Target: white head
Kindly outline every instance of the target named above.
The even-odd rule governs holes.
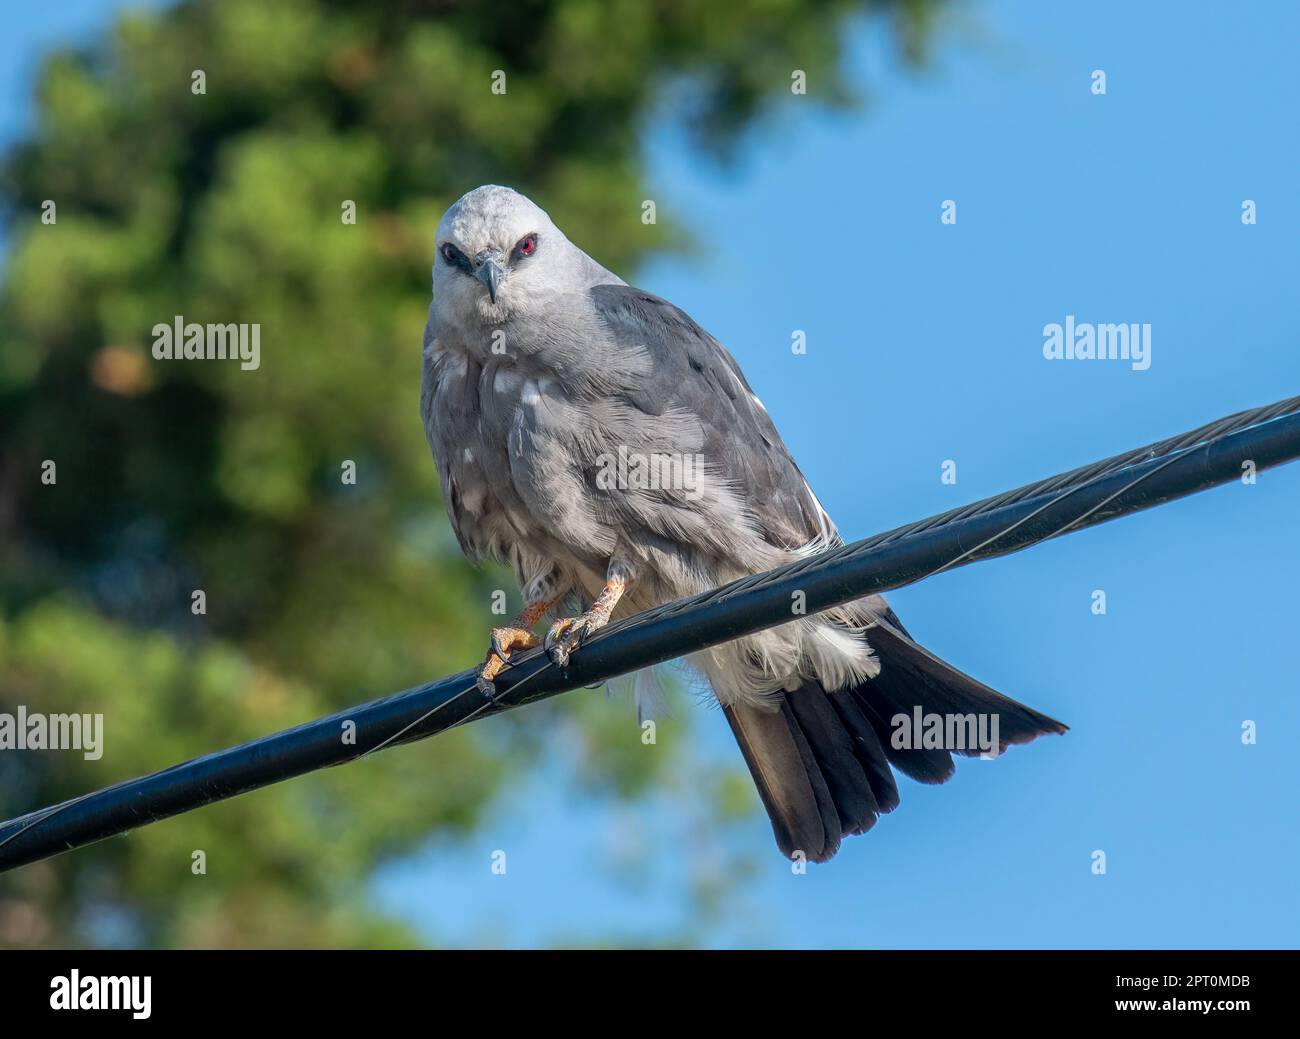
[[[589,283],[591,270],[601,270],[566,238],[541,208],[513,189],[496,185],[483,185],[465,194],[447,210],[438,224],[433,277],[434,308],[445,317],[460,325],[497,324],[542,298]]]

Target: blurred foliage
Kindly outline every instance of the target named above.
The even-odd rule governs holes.
[[[725,3],[570,0],[508,3],[221,0],[125,15],[90,49],[50,54],[40,71],[35,129],[7,155],[0,192],[11,234],[0,311],[0,711],[104,713],[106,754],[96,762],[75,753],[0,752],[0,811],[7,817],[458,669],[482,656],[492,587],[509,587],[504,574],[468,570],[449,535],[417,412],[419,355],[436,218],[457,195],[483,181],[507,182],[533,195],[601,262],[629,274],[647,253],[684,244],[680,228],[640,223],[645,184],[640,141],[649,120],[683,121],[703,148],[719,154],[769,106],[790,95],[791,69],[806,69],[813,101],[849,100],[837,63],[848,20],[866,11],[883,15],[905,55],[918,55],[933,4],[784,0]],[[631,798],[661,782],[723,821],[745,803],[724,775],[693,783],[679,751],[644,752],[628,708],[577,696],[229,801],[0,878],[0,945],[139,944],[174,946],[399,945],[417,940],[402,922],[378,916],[363,894],[373,868],[431,838],[470,833],[504,784],[558,746],[557,726],[581,733],[581,784]],[[151,327],[173,319],[261,323],[261,367],[153,360]],[[207,851],[207,876],[191,875],[192,850]],[[699,898],[718,888],[716,870],[697,879]],[[192,590],[207,592],[207,614],[191,613]],[[506,95],[489,90],[495,69],[508,73]],[[44,460],[57,463],[57,484],[40,482]],[[340,220],[344,199],[357,203],[355,226]],[[354,487],[339,479],[347,459],[358,465]],[[43,201],[57,203],[57,222],[40,222]],[[206,93],[191,92],[193,71],[206,74]]]

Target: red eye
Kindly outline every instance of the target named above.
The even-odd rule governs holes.
[[[516,247],[516,253],[521,256],[530,256],[535,252],[537,245],[537,235],[534,233],[526,236],[520,240]]]

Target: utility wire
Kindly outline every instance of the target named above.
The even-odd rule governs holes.
[[[564,669],[537,650],[518,657],[497,677],[494,696],[480,691],[470,670],[0,823],[0,872],[244,792],[439,733],[460,724],[624,674],[791,620],[791,598],[799,594],[808,614],[908,584],[954,567],[1012,552],[1066,533],[1239,479],[1249,463],[1257,472],[1300,457],[1300,396],[1231,415],[1188,432],[963,506],[611,624],[578,650]]]

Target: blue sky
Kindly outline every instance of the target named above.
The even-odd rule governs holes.
[[[649,263],[634,280],[684,307],[734,351],[820,497],[847,537],[857,538],[1300,391],[1300,191],[1299,7],[1156,3],[981,3],[940,39],[931,71],[901,70],[871,30],[852,39],[852,64],[872,93],[866,109],[836,114],[794,97],[748,138],[733,166],[709,163],[665,122],[647,140],[651,193],[661,214],[692,228],[700,252]],[[1068,723],[1072,730],[988,762],[963,760],[950,784],[932,789],[902,780],[903,806],[827,865],[793,877],[757,815],[725,839],[763,852],[758,873],[727,879],[726,907],[704,929],[704,944],[900,947],[1293,947],[1300,932],[1297,671],[1294,660],[1300,467],[1293,466],[1010,556],[948,573],[890,597],[919,639],[986,682]],[[467,848],[435,849],[378,877],[377,898],[443,940],[528,946],[590,931],[648,941],[685,923],[683,856],[691,855],[677,793],[634,806],[572,796],[566,767],[525,782]],[[98,24],[112,4],[85,1],[12,15],[1,48],[4,137],[19,126],[31,46]],[[1151,323],[1152,366],[1043,359],[1042,327],[1072,314],[1078,321]],[[705,760],[736,754],[721,715],[704,711],[692,736]],[[630,881],[610,865],[629,843],[648,850],[649,867]],[[505,878],[479,866],[504,831],[515,849]],[[1257,202],[1258,225],[1240,223],[1242,200]],[[1106,96],[1088,90],[1094,68],[1107,72]],[[957,201],[957,225],[940,224],[943,200]],[[807,355],[791,354],[793,330],[807,332]],[[1093,590],[1107,592],[1107,615],[1090,612]],[[1257,723],[1258,744],[1242,745],[1241,723]],[[957,484],[939,481],[944,460],[957,462]],[[1091,873],[1093,851],[1106,852],[1107,874]]]

